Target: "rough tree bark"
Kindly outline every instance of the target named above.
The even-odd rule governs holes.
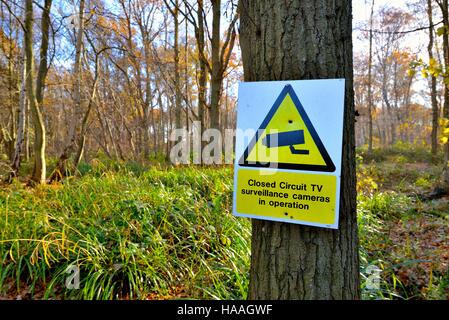
[[[310,1],[288,0],[283,1],[267,0],[254,1],[248,0],[239,0],[240,21],[240,35],[245,81],[346,78],[344,135],[342,168],[339,230],[334,230],[258,220],[253,220],[249,299],[356,299],[360,298],[359,287],[359,269],[357,224],[356,215],[354,113],[352,54],[352,9],[350,0],[332,0]]]

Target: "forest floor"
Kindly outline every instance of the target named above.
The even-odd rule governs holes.
[[[232,216],[232,168],[148,168],[135,163],[121,164],[96,160],[80,167],[81,177],[69,179],[63,184],[53,184],[32,189],[19,182],[0,188],[0,293],[0,299],[160,299],[187,298],[220,299],[244,299],[247,293],[250,246],[250,220]],[[358,210],[362,287],[363,299],[449,299],[449,197],[425,201],[422,196],[431,192],[440,171],[438,165],[429,165],[427,155],[403,152],[382,152],[369,157],[361,153],[358,157]],[[76,284],[76,270],[79,270],[79,288],[68,289],[66,284]]]
[[[394,154],[377,161],[365,161],[359,159],[357,174],[359,227],[362,264],[366,267],[362,272],[363,277],[369,278],[375,269],[380,270],[380,284],[373,289],[366,288],[367,282],[362,289],[365,298],[378,299],[449,299],[449,197],[446,196],[431,200],[425,199],[432,191],[441,171],[441,165],[432,165],[412,153],[407,156]]]

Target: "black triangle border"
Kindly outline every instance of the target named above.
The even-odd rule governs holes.
[[[245,151],[239,160],[239,165],[245,167],[270,168],[311,171],[334,172],[336,168],[309,118],[299,99],[294,91],[293,87],[288,83],[283,89],[260,126],[252,140],[250,142]],[[263,163],[250,161],[251,163],[246,160],[249,154],[250,150],[252,150],[256,144],[259,138],[259,134],[263,134],[263,130],[265,129],[277,110],[280,106],[287,94],[289,94],[294,104],[303,120],[311,135],[326,164],[326,165],[295,164],[287,163]]]

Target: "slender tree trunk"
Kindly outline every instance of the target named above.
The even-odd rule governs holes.
[[[119,159],[124,160],[122,154],[120,154],[115,142],[116,140],[113,136],[111,127],[107,118],[103,118],[105,117],[99,113],[101,112],[97,112],[97,116],[100,122],[102,122],[101,118],[102,119],[104,119],[104,125],[107,130],[106,131],[108,135],[107,137],[108,137],[111,142],[112,146],[114,150],[115,159],[117,160]],[[106,141],[107,143],[107,139],[105,139]]]
[[[151,85],[151,72],[150,63],[151,65],[150,57],[149,40],[147,36],[144,44],[145,64],[145,86],[146,84],[145,91],[144,121],[144,159],[148,160],[150,153],[150,142],[151,138],[150,131],[150,125],[153,129],[153,137],[155,133],[155,129],[153,116],[154,110],[152,106],[152,101],[153,95]],[[157,148],[153,143],[153,149]],[[141,32],[144,34],[144,31]]]
[[[200,127],[199,129],[201,133],[204,131],[205,123],[206,100],[206,88],[207,74],[205,58],[205,37],[204,24],[203,11],[204,7],[203,0],[198,0],[198,12],[197,10],[198,29],[197,42],[200,59],[199,62],[199,68],[198,91],[198,115],[200,123]]]
[[[380,145],[382,146],[385,146],[386,143],[385,132],[383,129],[382,131],[378,122],[377,126],[377,130],[379,137],[380,141]]]
[[[390,117],[390,123],[391,139],[391,143],[392,145],[396,143],[396,124],[392,112],[388,113],[390,114],[389,119]]]
[[[17,135],[17,130],[16,126],[18,122],[16,118],[17,108],[15,101],[14,74],[13,61],[14,57],[13,50],[13,45],[9,45],[8,62],[8,84],[10,115],[11,119],[10,134],[10,140],[8,144],[8,156],[10,161],[12,161],[14,157],[15,153],[15,145],[17,140],[16,133]],[[12,15],[9,15],[9,27],[11,31],[13,27],[12,24],[13,19]],[[12,30],[11,35],[12,37]]]
[[[185,99],[185,115],[186,121],[185,119],[187,133],[189,133],[190,127],[190,119],[189,114],[190,108],[189,106],[191,105],[190,100],[190,92],[189,77],[188,70],[189,62],[188,41],[188,21],[189,20],[185,19],[185,38],[184,51],[185,55],[184,60],[184,85],[185,93],[184,91]]]
[[[229,117],[229,101],[228,96],[229,84],[229,80],[227,80],[226,83],[224,91],[224,105],[225,103],[224,109],[225,111],[222,117],[223,117],[222,122],[221,120],[222,126],[221,132],[225,132],[225,130],[229,128],[229,121],[228,123]]]
[[[26,87],[28,100],[33,119],[35,139],[34,140],[34,167],[32,179],[35,183],[45,183],[46,175],[46,164],[45,155],[46,135],[43,117],[40,106],[43,100],[43,92],[45,79],[48,68],[47,63],[47,52],[48,48],[49,32],[51,0],[45,0],[44,8],[41,21],[42,39],[40,50],[40,63],[35,86],[33,81],[34,73],[33,35],[33,0],[26,0],[25,5],[25,40],[26,62],[26,72],[27,76]]]
[[[74,169],[76,170],[79,165],[84,152],[86,140],[87,128],[88,121],[94,102],[96,95],[98,80],[99,75],[98,74],[98,67],[99,69],[98,62],[98,54],[96,60],[95,72],[93,86],[92,91],[90,95],[88,104],[87,109],[83,117],[81,125],[78,143],[78,146],[74,162]]]
[[[21,80],[19,100],[19,112],[18,116],[17,137],[14,150],[14,154],[12,159],[11,168],[11,174],[9,180],[15,177],[18,177],[20,166],[21,160],[21,156],[24,145],[25,133],[25,129],[27,113],[26,94],[26,78],[27,78],[25,62],[25,50],[24,46],[22,50],[21,75]]]
[[[101,132],[102,139],[97,139],[98,142],[100,146],[109,158],[112,158],[108,142],[108,137],[106,134],[108,131],[106,126],[104,123],[104,119],[100,114],[99,107],[95,109],[98,121],[101,127],[100,133]],[[118,160],[118,155],[116,150],[114,147],[115,155],[115,159]],[[100,141],[103,140],[103,143]]]
[[[339,229],[335,230],[259,220],[253,220],[249,299],[356,299],[360,298],[357,223],[356,214],[354,116],[352,53],[352,9],[350,0],[324,0],[319,2],[290,0],[281,1],[267,0],[254,1],[240,0],[239,7],[241,17],[240,34],[245,81],[346,78],[344,126]]]
[[[219,119],[220,115],[219,104],[222,82],[222,66],[220,60],[220,36],[221,8],[221,0],[212,0],[212,39],[211,43],[212,51],[212,59],[211,82],[210,115],[210,128],[219,129]]]
[[[411,89],[413,82],[414,76],[410,75],[412,76],[408,76],[405,93],[403,97],[403,99],[402,103],[405,108],[405,113],[403,117],[406,121],[410,121],[412,118],[410,107],[411,93]],[[410,143],[413,143],[413,140],[411,139],[411,135],[410,131],[404,131],[403,136],[404,134],[403,138],[404,142],[407,138]]]
[[[176,0],[174,10],[173,8],[174,15],[173,13],[174,21],[174,50],[175,84],[175,121],[176,129],[181,129],[181,115],[182,111],[181,102],[181,94],[180,79],[179,56],[179,52],[180,54],[179,47],[179,4],[178,0]]]
[[[19,112],[17,130],[17,135],[16,144],[14,149],[14,153],[11,164],[11,174],[9,180],[15,177],[18,177],[19,175],[20,164],[22,152],[24,146],[25,134],[25,125],[27,115],[26,92],[25,85],[26,85],[25,54],[25,47],[23,47],[22,50],[21,75],[21,79],[19,99]]]
[[[386,81],[387,77],[386,72],[385,70],[383,74],[382,95],[385,104],[387,113],[389,126],[391,131],[390,134],[390,144],[394,144],[396,141],[396,129],[394,117],[393,112],[393,108],[389,100]]]
[[[26,79],[25,81],[25,98],[24,96],[25,102],[25,141],[24,145],[25,153],[25,160],[27,163],[30,159],[30,112],[28,100],[26,90]],[[25,60],[24,63],[26,63]]]
[[[170,140],[170,136],[173,129],[173,115],[172,108],[169,107],[172,105],[173,105],[173,103],[172,99],[168,96],[166,96],[166,102],[168,115],[167,130],[167,136],[166,155],[167,159],[169,159],[170,151],[172,144]]]
[[[35,86],[36,94],[36,99],[40,107],[42,105],[44,96],[45,81],[47,74],[49,66],[48,65],[48,50],[49,44],[50,18],[50,12],[52,4],[52,0],[45,0],[44,8],[42,13],[41,24],[41,29],[42,37],[40,49],[40,60],[38,70],[38,74],[36,80],[36,88]]]
[[[373,29],[373,20],[374,8],[375,0],[373,0],[371,7],[370,19],[369,42],[369,50],[368,73],[368,152],[372,154],[373,144],[373,109],[372,88],[372,52],[373,32],[372,27]]]
[[[448,165],[449,161],[449,143],[444,144],[444,162],[443,167],[442,182],[443,188],[449,192],[449,169]],[[446,28],[446,30],[442,35],[443,39],[443,49],[444,65],[445,73],[448,74],[449,72],[449,33]],[[439,2],[443,18],[443,24],[449,29],[449,23],[448,0],[443,0]],[[449,86],[444,84],[444,91],[443,96],[444,100],[443,109],[443,118],[449,118]]]
[[[84,123],[84,119],[87,123],[87,116],[83,117],[82,102],[82,94],[81,90],[82,80],[82,66],[84,27],[84,20],[85,0],[80,0],[79,8],[78,23],[78,27],[76,40],[74,74],[75,78],[74,89],[74,106],[73,113],[74,117],[72,122],[76,125],[70,127],[72,131],[71,133],[70,142],[69,142],[71,146],[70,150],[74,151],[77,143],[77,131],[82,129],[77,126],[81,119],[83,119],[83,125]],[[85,140],[82,133],[78,139],[81,142]],[[96,83],[95,82],[93,91],[95,92]],[[83,147],[78,149],[82,153]],[[60,171],[65,173],[65,170]]]

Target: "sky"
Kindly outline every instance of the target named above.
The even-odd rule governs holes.
[[[368,41],[363,41],[359,39],[361,33],[358,29],[360,25],[369,20],[372,0],[352,0],[353,8],[353,47],[354,55],[363,52],[368,52]],[[427,60],[427,51],[426,49],[428,38],[425,31],[411,33],[405,36],[401,42],[402,47],[407,48],[425,61]],[[428,91],[428,83],[418,72],[417,77],[418,81],[414,82],[413,87],[416,93],[412,98],[413,101],[424,105],[430,105],[426,94],[420,94]],[[375,0],[374,12],[384,6],[400,8],[406,11],[410,11],[407,7],[407,1],[393,0]],[[405,30],[413,29],[420,25],[427,25],[425,21],[419,21],[419,17],[418,20],[415,24],[415,26],[406,27]]]
[[[360,33],[357,29],[360,25],[369,20],[372,0],[352,0],[353,8],[353,30],[354,28],[353,36],[354,52],[367,51],[368,49],[368,42],[359,40],[358,37]],[[408,35],[404,40],[403,45],[410,48],[413,52],[419,53],[420,49],[426,44],[426,38],[425,32],[418,32]],[[407,1],[395,0],[375,0],[375,5],[374,12],[375,12],[384,6],[395,7],[408,11],[407,4],[406,6]]]

